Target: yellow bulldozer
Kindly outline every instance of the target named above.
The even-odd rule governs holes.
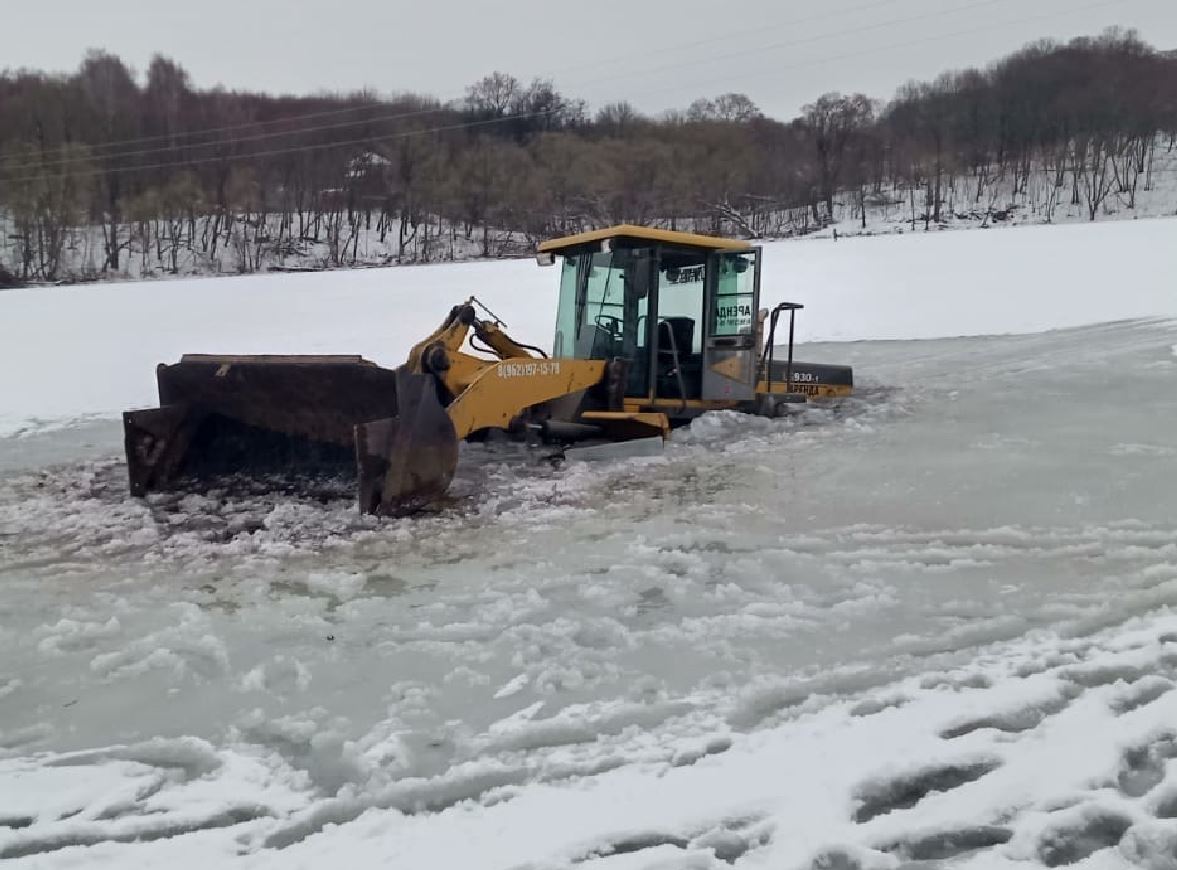
[[[358,356],[232,356],[184,355],[178,363],[157,366],[160,407],[125,412],[124,426],[130,490],[135,495],[225,476],[355,475],[360,510],[392,515],[422,508],[445,493],[457,469],[460,441],[502,432],[555,446],[667,439],[672,428],[711,410],[732,409],[774,417],[807,401],[849,396],[854,385],[850,367],[796,362],[793,357],[795,303],[782,303],[770,311],[760,309],[761,249],[744,241],[630,225],[621,225],[548,241],[538,247],[540,265],[559,265],[559,296],[552,353],[512,340],[499,320],[474,298],[454,307],[436,330],[413,347],[404,366],[388,370]],[[783,360],[776,358],[777,327],[786,314],[789,328]]]

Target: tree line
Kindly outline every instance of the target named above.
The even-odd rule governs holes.
[[[1173,148],[1177,130],[1177,55],[1155,51],[1133,32],[1115,30],[1065,43],[1039,41],[985,68],[945,73],[934,81],[909,83],[885,104],[861,94],[820,96],[791,121],[768,118],[743,94],[729,93],[652,117],[621,101],[594,111],[541,78],[527,83],[498,71],[469,86],[464,99],[447,103],[419,94],[384,96],[370,93],[292,97],[193,87],[181,65],[158,55],[139,78],[116,55],[91,51],[73,74],[54,75],[24,70],[0,74],[0,215],[6,236],[3,258],[11,279],[45,281],[123,273],[135,257],[145,272],[173,272],[227,262],[238,272],[279,265],[316,248],[327,266],[355,263],[363,245],[378,241],[397,260],[437,260],[455,256],[459,246],[486,257],[519,252],[539,239],[622,221],[763,238],[806,233],[835,221],[865,220],[871,202],[902,199],[926,229],[955,213],[1000,211],[999,195],[1039,192],[1046,220],[1063,197],[1095,218],[1114,193],[1134,208],[1137,191],[1151,185],[1156,148]]]

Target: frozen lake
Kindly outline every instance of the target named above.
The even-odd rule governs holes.
[[[1170,775],[1177,691],[1177,510],[1177,324],[1135,320],[1021,336],[809,345],[805,358],[853,363],[862,389],[853,401],[781,422],[712,414],[679,434],[664,457],[553,469],[521,459],[501,463],[468,450],[452,509],[434,518],[381,522],[359,517],[346,497],[126,497],[116,428],[104,423],[21,438],[0,481],[0,854],[15,866],[318,865],[477,867],[892,867],[909,860],[991,865],[1169,866],[1177,839],[1177,777]]]
[[[678,433],[664,456],[554,469],[533,458],[466,450],[450,507],[435,516],[386,522],[358,516],[347,492],[127,496],[117,411],[153,401],[153,365],[187,352],[359,352],[390,366],[458,300],[475,292],[525,341],[551,333],[554,275],[524,262],[3,292],[0,307],[0,857],[17,867],[397,866],[487,868],[889,870],[907,865],[1177,868],[1177,546],[1177,320],[1173,220],[776,244],[765,250],[765,302],[802,301],[806,359],[855,365],[857,397],[780,422],[713,414]]]

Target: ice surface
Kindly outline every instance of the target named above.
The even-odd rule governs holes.
[[[247,490],[129,499],[114,437],[89,427],[21,437],[23,455],[57,464],[10,464],[0,486],[0,855],[15,867],[302,866],[681,868],[763,867],[869,870],[932,862],[974,867],[1170,867],[1177,835],[1177,494],[1177,366],[1172,365],[1177,324],[1135,320],[1025,335],[812,345],[807,357],[854,363],[861,385],[857,398],[781,421],[712,414],[679,433],[661,456],[552,467],[472,446],[465,451],[452,505],[440,515],[399,521],[360,517],[345,491],[295,497]],[[977,296],[955,320],[968,332]],[[1082,304],[1055,311],[1062,326]]]

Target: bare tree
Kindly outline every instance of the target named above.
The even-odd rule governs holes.
[[[30,143],[20,147],[12,147],[0,162],[0,174],[9,178],[7,200],[14,225],[13,240],[17,242],[20,278],[26,281],[33,278],[48,281],[57,280],[61,269],[63,252],[70,232],[81,222],[88,194],[89,171],[88,154],[84,146],[72,145],[53,151],[51,158]]]
[[[505,117],[513,102],[517,100],[520,90],[520,85],[517,79],[507,73],[495,71],[469,86],[466,91],[465,104],[467,109],[473,113],[490,117]]]
[[[610,136],[623,137],[634,131],[646,119],[627,101],[618,101],[603,106],[597,113],[595,119],[595,125],[598,130]]]
[[[1115,187],[1115,175],[1114,168],[1116,149],[1112,142],[1102,137],[1090,139],[1084,151],[1087,159],[1077,168],[1090,220],[1094,222],[1099,211]]]
[[[743,93],[725,93],[714,99],[700,98],[691,103],[686,112],[685,119],[692,122],[715,121],[738,123],[750,121],[763,116],[752,100]]]
[[[847,150],[854,135],[863,130],[874,118],[874,109],[870,100],[862,94],[847,96],[831,93],[823,96],[814,103],[804,107],[802,123],[810,135],[817,158],[820,197],[826,202],[826,212],[829,219],[833,220],[833,200],[842,178]]]
[[[131,72],[117,57],[103,52],[91,51],[84,60],[78,73],[78,82],[96,116],[101,137],[109,141],[116,141],[134,136],[138,132],[137,117],[138,89]],[[106,260],[104,266],[116,271],[120,269],[120,255],[129,242],[123,235],[121,209],[124,192],[123,173],[129,165],[128,159],[117,153],[107,152],[97,160],[105,170],[102,179],[105,196],[101,216],[104,235]]]

